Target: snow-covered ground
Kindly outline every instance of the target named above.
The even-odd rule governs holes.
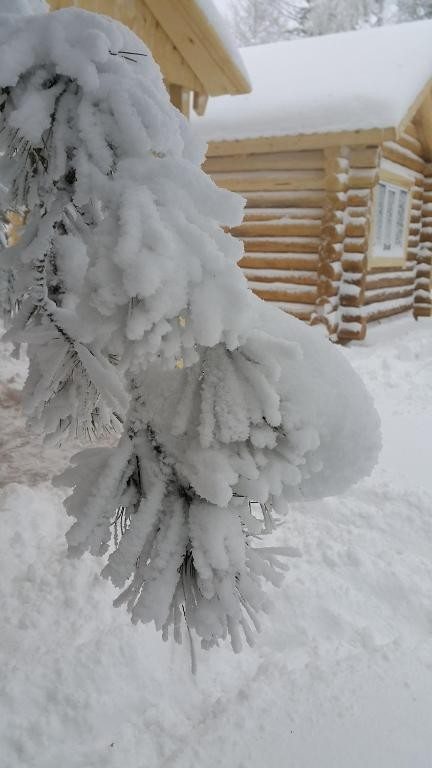
[[[371,389],[383,419],[384,447],[375,475],[339,498],[293,506],[275,539],[300,549],[303,556],[292,560],[283,588],[274,592],[274,609],[255,647],[235,656],[228,647],[198,654],[198,676],[189,674],[189,648],[163,644],[151,627],[132,626],[123,611],[112,608],[113,589],[97,575],[101,564],[88,556],[76,562],[66,559],[64,533],[69,524],[61,506],[62,493],[50,487],[49,478],[67,462],[67,453],[45,448],[27,432],[17,410],[25,363],[8,360],[2,348],[0,398],[1,514],[0,575],[0,768],[229,768],[431,768],[432,759],[432,323],[402,318],[373,329],[367,342],[344,351]]]

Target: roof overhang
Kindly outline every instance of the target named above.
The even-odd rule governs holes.
[[[386,141],[397,141],[411,121],[415,123],[428,161],[432,161],[432,78],[424,87],[413,102],[398,125],[379,128],[318,133],[259,137],[217,141],[209,141],[207,156],[219,156],[239,154],[310,150],[338,146],[379,145]]]
[[[228,94],[242,94],[250,92],[251,86],[235,56],[228,48],[196,0],[145,0],[145,3],[190,67],[197,75],[203,86],[206,94],[213,96]]]

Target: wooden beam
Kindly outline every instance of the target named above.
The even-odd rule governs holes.
[[[198,116],[204,116],[205,112],[209,98],[207,94],[200,93],[195,91],[193,95],[193,108],[195,112]]]
[[[278,152],[300,150],[314,150],[342,145],[353,146],[372,144],[379,145],[384,141],[396,140],[397,132],[393,126],[381,129],[376,129],[323,133],[305,134],[249,138],[209,142],[207,157],[245,154],[250,153],[257,153]]]
[[[205,92],[213,96],[225,94],[246,93],[250,91],[250,84],[219,36],[198,3],[192,0],[145,0],[147,5],[161,26],[173,41],[189,66],[202,80]]]
[[[176,85],[170,85],[169,89],[170,97],[172,103],[185,117],[189,117],[190,109],[190,90],[185,90],[182,86]]]
[[[432,161],[432,98],[430,90],[425,96],[415,118],[414,122],[418,131],[419,137],[422,144],[426,161]]]

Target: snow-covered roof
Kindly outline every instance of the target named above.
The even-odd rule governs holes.
[[[246,69],[228,26],[211,0],[148,0],[144,0],[146,5],[162,28],[168,35],[185,60],[200,80],[207,94],[215,96],[222,94],[241,94],[249,92],[251,86]]]
[[[195,0],[195,4],[200,8],[214,32],[218,37],[237,68],[243,77],[246,83],[250,85],[249,75],[241,55],[230,26],[220,12],[212,0]]]
[[[252,93],[244,95],[219,97],[210,100],[205,116],[194,120],[198,131],[208,140],[226,140],[384,128],[398,126],[432,76],[432,21],[421,21],[392,26],[243,48],[241,52],[252,82]]]

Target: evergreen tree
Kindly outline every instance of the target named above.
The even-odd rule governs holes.
[[[166,637],[170,628],[179,642],[183,619],[208,648],[229,634],[233,648],[239,651],[242,633],[250,644],[268,599],[262,582],[280,583],[285,564],[281,550],[261,546],[261,535],[270,531],[273,513],[283,514],[288,500],[338,493],[373,468],[378,448],[376,415],[362,384],[338,350],[310,329],[253,296],[237,264],[243,245],[221,228],[237,225],[242,217],[242,198],[217,188],[200,167],[204,151],[183,116],[171,106],[159,72],[145,46],[129,30],[107,18],[72,8],[41,16],[0,19],[0,176],[4,185],[0,200],[2,209],[28,212],[20,243],[1,252],[3,278],[6,274],[11,319],[7,338],[28,344],[30,367],[25,393],[25,409],[31,424],[58,439],[96,437],[115,430],[122,433],[114,446],[90,448],[78,454],[60,482],[74,488],[65,506],[75,521],[67,535],[70,554],[108,555],[103,574],[122,590],[117,602],[126,604],[134,621],[153,621]]]
[[[270,3],[265,0],[234,0],[231,4],[231,17],[235,36],[239,45],[246,46],[289,39],[302,33],[303,20],[306,6],[305,0],[276,0]]]
[[[423,19],[432,18],[432,0],[399,0],[398,4],[399,18],[400,21],[422,20]]]
[[[304,21],[304,30],[307,35],[314,36],[357,29],[368,21],[371,11],[371,4],[370,0],[309,0],[309,6],[305,14]]]

